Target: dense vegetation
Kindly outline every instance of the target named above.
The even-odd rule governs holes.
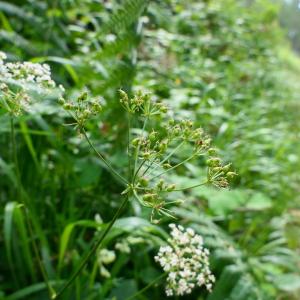
[[[153,1],[139,0],[110,1],[100,0],[32,1],[0,1],[0,51],[6,53],[7,61],[0,57],[0,221],[0,299],[88,299],[165,299],[165,280],[159,256],[154,258],[170,237],[168,224],[175,223],[192,229],[203,238],[205,248],[209,249],[210,268],[216,280],[210,277],[203,287],[193,289],[191,294],[173,299],[248,300],[299,299],[300,291],[300,221],[299,97],[300,59],[291,51],[279,24],[279,7],[267,0],[246,1],[224,0]],[[55,88],[49,79],[27,86],[4,75],[18,72],[3,61],[42,63],[50,64],[53,81],[65,88]],[[74,273],[76,275],[68,288],[64,288]],[[117,218],[112,228],[107,227],[113,218]]]
[[[290,0],[288,1],[283,1],[281,4],[281,8],[279,16],[280,18],[280,22],[282,25],[286,33],[288,38],[290,39],[293,49],[299,53],[300,53],[300,35],[299,31],[300,23],[300,4],[299,0]]]

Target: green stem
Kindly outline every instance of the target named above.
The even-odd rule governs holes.
[[[155,279],[142,289],[133,295],[127,298],[126,299],[126,300],[130,300],[134,299],[145,292],[146,291],[151,287],[157,282],[159,281],[167,275],[168,274],[164,273]]]
[[[113,174],[117,177],[126,185],[128,184],[127,180],[116,171],[114,169],[111,165],[103,156],[94,146],[87,135],[85,130],[82,127],[81,129],[83,133],[83,134],[91,148],[92,148],[97,155],[104,163]]]
[[[147,167],[143,173],[142,176],[143,177],[152,166],[155,162],[156,158],[154,157],[151,162],[150,161]],[[160,164],[157,164],[157,166],[160,166]]]
[[[130,178],[132,173],[131,167],[132,169],[131,162],[130,149],[131,133],[131,114],[129,113],[127,114],[128,126],[128,130],[127,135],[128,133],[127,140],[127,148],[128,164],[128,179],[130,182]]]
[[[133,180],[133,186],[135,183],[135,181],[138,174],[143,165],[145,164],[146,160],[143,160],[143,161],[139,166],[134,175]]]
[[[172,192],[177,191],[182,191],[195,188],[201,186],[202,186],[208,183],[209,181],[207,180],[203,182],[199,184],[198,184],[188,187],[176,189],[172,190]]]
[[[161,164],[157,164],[157,166],[153,168],[149,174],[149,175],[154,171],[160,166],[162,166],[164,162],[165,162],[180,148],[184,143],[184,141],[182,141],[179,145],[172,150],[160,163]]]
[[[81,262],[78,268],[73,274],[70,278],[57,294],[52,297],[51,299],[58,299],[64,292],[74,281],[79,275],[90,259],[101,245],[104,239],[107,235],[120,215],[123,209],[126,205],[129,200],[129,199],[128,195],[123,201],[117,211],[101,236],[98,241],[95,242],[95,243],[91,249],[86,255]]]
[[[134,171],[133,178],[135,178],[137,167],[138,156],[139,156],[140,145],[139,144],[135,153]],[[143,124],[141,137],[143,137],[144,133],[148,120],[149,116],[147,115],[144,121],[144,124]]]
[[[194,154],[192,155],[186,159],[176,165],[175,165],[172,167],[168,169],[163,172],[159,173],[161,174],[156,175],[149,179],[149,181],[150,181],[156,178],[161,176],[166,173],[176,168],[190,160],[196,156],[198,154]]]

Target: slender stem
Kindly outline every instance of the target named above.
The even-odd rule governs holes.
[[[156,167],[153,168],[149,174],[149,175],[158,168],[158,167],[163,165],[163,163],[167,161],[179,148],[183,145],[185,141],[183,141],[173,149],[160,163],[161,164],[157,164]]]
[[[138,292],[127,298],[126,299],[126,300],[130,300],[134,299],[145,292],[146,291],[151,287],[157,282],[159,281],[167,275],[168,274],[164,273],[152,281],[146,286],[142,289],[138,291]]]
[[[128,132],[127,133],[127,148],[128,164],[128,179],[129,181],[132,173],[131,168],[132,168],[131,164],[130,149],[131,133],[131,115],[129,112],[127,115],[128,130],[127,128]]]
[[[155,162],[156,158],[154,157],[151,161],[151,163],[150,161],[147,167],[143,173],[142,175],[143,177]],[[157,166],[160,166],[160,164],[157,164]]]
[[[52,297],[53,300],[59,298],[64,292],[74,281],[79,275],[90,259],[101,245],[104,239],[107,235],[120,215],[129,200],[129,196],[126,196],[117,211],[101,236],[95,243],[91,249],[85,256],[77,269],[73,274],[68,280],[66,283],[57,294]]]
[[[42,276],[46,284],[50,297],[54,297],[52,296],[55,295],[55,291],[50,283],[49,278],[39,253],[37,243],[35,242],[33,226],[31,220],[31,219],[35,219],[30,215],[30,207],[29,202],[27,198],[28,197],[22,184],[17,154],[16,140],[15,135],[15,131],[14,118],[15,117],[11,116],[11,135],[12,149],[14,162],[16,173],[18,188],[18,192],[20,193],[19,198],[24,208],[25,218],[28,227],[29,233],[30,238],[32,242],[33,250],[37,260]]]
[[[137,166],[138,157],[139,155],[140,146],[139,144],[135,153],[134,171],[133,178],[135,178]],[[141,137],[143,137],[144,133],[147,123],[147,122],[149,118],[149,116],[147,115],[144,121],[144,124],[143,124]]]
[[[208,183],[209,181],[207,180],[203,182],[199,184],[198,184],[188,187],[176,189],[172,190],[172,192],[177,191],[182,191],[186,190],[191,189],[202,186]]]
[[[146,160],[143,160],[141,164],[139,166],[134,175],[133,179],[133,183],[134,185],[137,176],[140,170],[144,164],[145,164]]]
[[[147,206],[145,202],[139,197],[135,189],[133,189],[133,194],[135,197],[139,202],[141,204],[145,206]]]
[[[94,146],[87,135],[85,130],[82,128],[81,127],[84,136],[86,139],[91,148],[92,148],[97,155],[104,163],[112,173],[116,176],[126,185],[128,184],[127,180],[116,171],[114,169],[111,165],[103,156]]]
[[[196,154],[194,154],[192,155],[186,159],[176,165],[175,165],[172,167],[159,174],[154,176],[150,179],[148,180],[150,181],[156,178],[161,176],[166,173],[176,168],[190,160],[196,156]]]

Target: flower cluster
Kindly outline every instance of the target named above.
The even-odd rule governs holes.
[[[161,114],[167,112],[167,107],[161,103],[153,103],[150,98],[150,94],[145,94],[140,91],[136,93],[133,98],[129,98],[127,94],[127,93],[122,90],[119,90],[120,94],[120,102],[122,106],[125,110],[131,114],[140,113],[144,116],[148,117]]]
[[[158,159],[162,157],[175,143],[183,143],[192,144],[194,148],[194,156],[201,155],[204,151],[208,149],[210,144],[210,138],[206,136],[201,128],[194,128],[193,122],[189,120],[184,120],[176,121],[172,119],[165,124],[164,129],[164,133],[160,136],[154,129],[146,136],[141,136],[136,138],[132,140],[132,146],[140,150],[141,159],[149,160],[154,159]],[[169,165],[165,163],[164,167],[168,167]]]
[[[51,88],[55,87],[55,82],[51,78],[51,73],[49,65],[45,64],[34,63],[28,62],[5,63],[6,54],[0,51],[0,75],[2,78],[9,79],[17,80],[20,84],[37,84],[41,87],[47,88]]]
[[[116,255],[114,251],[110,250],[103,248],[105,249],[101,249],[98,253],[97,259],[99,267],[100,273],[103,277],[108,278],[110,277],[110,273],[105,266],[106,265],[108,265],[114,262],[116,258]]]
[[[69,112],[75,120],[79,130],[83,128],[85,124],[91,117],[96,115],[102,111],[102,106],[99,99],[89,97],[88,93],[86,92],[82,92],[75,100],[75,101],[70,100],[66,100],[61,97],[58,102],[62,105],[65,110],[69,111]]]
[[[47,91],[56,86],[55,82],[51,78],[50,66],[42,64],[27,62],[6,63],[6,54],[0,51],[0,93],[2,100],[0,104],[2,107],[12,115],[16,116],[20,115],[24,111],[28,110],[31,99],[29,94],[29,90],[34,87],[39,89],[39,91]],[[63,91],[63,86],[58,87]],[[12,86],[16,86],[13,89]]]
[[[231,165],[231,164],[222,165],[221,159],[219,157],[213,156],[207,160],[208,170],[207,176],[208,178],[208,182],[209,182],[213,185],[220,188],[227,188],[229,184],[229,180],[230,180],[237,175],[235,172],[230,171]]]
[[[20,91],[16,92],[11,91],[8,85],[4,83],[0,83],[0,94],[2,97],[0,104],[0,107],[2,107],[13,116],[17,116],[21,114],[24,111],[29,109],[30,99],[31,101],[30,97],[26,92],[26,91],[21,89]]]
[[[177,226],[174,224],[170,224],[172,238],[168,239],[169,245],[161,247],[155,259],[167,274],[167,281],[166,292],[167,296],[171,296],[176,295],[181,296],[186,294],[190,294],[195,287],[205,286],[208,291],[212,291],[212,285],[215,281],[215,276],[211,273],[209,265],[209,250],[203,247],[203,240],[201,236],[195,233],[193,229],[189,228],[185,230],[181,225]]]
[[[130,158],[134,159],[134,165],[132,177],[132,181],[128,186],[124,193],[131,192],[141,205],[151,209],[151,221],[156,223],[159,222],[161,216],[173,217],[172,213],[168,206],[178,204],[183,201],[179,199],[168,200],[168,193],[178,191],[182,191],[206,184],[210,184],[220,187],[228,187],[228,178],[235,173],[229,171],[231,165],[222,166],[221,161],[216,155],[214,150],[210,145],[211,141],[210,137],[205,134],[202,128],[196,127],[192,120],[175,120],[166,113],[166,108],[163,104],[154,102],[151,98],[149,94],[137,93],[134,97],[130,98],[122,89],[120,92],[121,97],[120,101],[122,105],[129,114],[129,118],[136,113],[138,113],[138,120],[143,122],[142,130],[133,137],[128,148],[128,154]],[[200,158],[200,156],[205,156],[209,158],[207,162],[208,166],[207,177],[205,181],[191,187],[176,188],[176,185],[169,181],[168,175],[170,171],[175,171],[189,162]],[[159,114],[163,120],[159,124],[163,124],[158,128],[151,127],[151,118]]]

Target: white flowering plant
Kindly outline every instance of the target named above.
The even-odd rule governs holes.
[[[199,235],[191,228],[184,229],[181,225],[170,224],[171,232],[171,237],[168,241],[168,245],[160,247],[159,251],[155,259],[161,266],[167,275],[166,296],[182,296],[191,293],[194,288],[204,286],[208,291],[212,291],[212,286],[215,281],[215,278],[210,269],[209,262],[209,250],[204,247],[203,242],[203,238]]]
[[[126,172],[111,162],[108,156],[97,149],[87,128],[91,119],[100,119],[104,103],[98,98],[92,97],[86,90],[74,99],[70,97],[58,97],[58,102],[73,120],[73,125],[81,137],[85,138],[91,148],[106,167],[119,181],[124,186],[121,195],[123,201],[106,228],[87,254],[83,259],[78,268],[65,284],[59,292],[55,292],[49,283],[48,287],[52,299],[57,299],[73,282],[87,263],[90,257],[98,251],[98,262],[101,273],[104,277],[109,277],[109,273],[104,265],[110,262],[103,259],[105,250],[98,250],[107,235],[129,201],[136,201],[143,208],[150,209],[150,222],[157,224],[163,219],[177,219],[172,210],[173,206],[182,203],[182,199],[177,198],[176,193],[181,193],[208,184],[223,188],[228,187],[228,181],[236,174],[230,170],[231,164],[223,164],[220,158],[216,155],[216,151],[211,145],[211,140],[201,128],[197,128],[191,120],[177,120],[163,103],[153,100],[149,94],[138,92],[131,98],[124,91],[120,89],[120,104],[124,109],[127,115],[128,127],[126,152],[128,159],[128,167]],[[172,225],[171,239],[167,242],[171,245],[161,248],[155,259],[160,263],[166,273],[168,272],[166,292],[168,296],[189,294],[195,286],[204,286],[210,291],[214,278],[209,269],[208,257],[209,253],[203,246],[202,238],[191,229],[184,230],[181,226]],[[26,62],[22,63],[5,63],[6,56],[1,53],[0,60],[0,77],[19,83],[19,89],[15,90],[5,83],[1,84],[2,104],[12,118],[27,110],[30,102],[27,83],[47,91],[57,86],[51,78],[50,69],[47,65],[43,65]],[[170,180],[169,174],[173,173],[180,169],[185,171],[185,165],[192,162],[197,164],[197,160],[201,164],[205,163],[207,169],[205,178],[195,185],[179,187]],[[46,272],[41,264],[42,272],[47,280]],[[24,202],[25,207],[30,208],[29,204]],[[111,257],[113,252],[107,252]]]
[[[19,116],[22,112],[30,110],[30,103],[32,99],[31,94],[34,91],[40,94],[44,95],[48,94],[56,88],[56,83],[51,77],[51,73],[49,65],[29,62],[6,62],[7,56],[5,53],[0,51],[0,95],[1,97],[0,106],[14,116]],[[59,85],[59,93],[63,93],[64,89],[62,85]]]
[[[83,260],[79,267],[53,299],[58,298],[75,279],[84,267],[90,257],[100,246],[114,224],[129,201],[136,201],[143,208],[150,209],[150,219],[152,223],[158,224],[163,218],[176,219],[171,207],[184,201],[169,195],[178,192],[183,192],[208,184],[222,188],[226,188],[230,179],[236,175],[231,169],[231,164],[223,164],[221,160],[216,154],[216,150],[211,145],[211,140],[201,128],[196,128],[191,120],[177,120],[172,117],[172,113],[163,103],[152,100],[150,94],[138,92],[131,99],[126,92],[120,89],[120,103],[127,114],[127,148],[128,166],[125,170],[114,165],[106,155],[97,149],[87,128],[88,123],[91,119],[100,118],[103,111],[103,103],[97,99],[84,92],[74,99],[60,98],[59,102],[65,111],[69,113],[73,120],[71,124],[87,142],[97,156],[124,187],[121,193],[123,201],[106,229],[91,249],[89,253]],[[165,271],[171,266],[167,261],[163,264],[164,259],[160,257],[164,251],[171,251],[172,257],[183,264],[181,269],[173,268],[168,277],[167,294],[171,295],[176,294],[181,295],[189,293],[196,285],[200,286],[205,285],[207,289],[211,290],[214,277],[209,271],[208,260],[208,250],[203,248],[201,237],[197,235],[190,229],[186,232],[180,227],[172,227],[173,248],[162,248],[156,258],[162,265]],[[180,168],[184,168],[186,164],[197,161],[206,163],[206,177],[197,184],[191,186],[177,187],[169,178],[169,174],[176,171]],[[186,158],[176,155],[180,152],[184,153]],[[121,249],[125,245],[118,245]],[[141,126],[138,130],[135,126]],[[191,257],[187,257],[188,252]]]

